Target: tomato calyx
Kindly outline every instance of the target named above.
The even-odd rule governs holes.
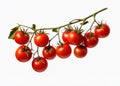
[[[44,48],[48,51],[46,52],[51,52],[53,49],[51,45],[49,45]]]
[[[100,24],[95,27],[99,29],[102,27],[102,24]]]
[[[24,46],[22,50],[22,52],[25,52],[28,56],[28,53],[32,53],[30,48],[28,46]]]
[[[42,61],[42,59],[43,57],[38,56],[37,58],[36,56],[36,60],[37,62]]]
[[[73,27],[75,28],[74,30],[77,34],[81,34],[85,31],[82,29],[77,27]]]
[[[52,50],[50,49],[52,49],[50,45],[46,47],[46,48],[48,52]]]
[[[91,33],[87,36],[85,37],[90,38],[94,37],[94,34]]]
[[[64,42],[63,44],[60,40],[57,44],[59,46],[63,46],[64,44]],[[65,44],[66,44],[66,43],[65,42]]]
[[[44,64],[46,63],[42,61],[44,58],[39,56],[35,58],[36,60],[36,62],[42,62]]]
[[[64,28],[66,32],[69,32],[73,30],[73,27],[69,25],[68,26]]]
[[[45,34],[44,30],[38,30],[34,33],[37,34]]]
[[[82,48],[84,48],[86,46],[83,44],[79,45],[76,45]]]
[[[28,35],[27,30],[23,29],[24,30],[20,29],[20,31],[21,31],[23,35]]]
[[[30,50],[29,51],[28,46],[23,45],[23,47],[22,51],[25,52],[29,52]]]

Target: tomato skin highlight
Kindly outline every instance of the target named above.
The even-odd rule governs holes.
[[[14,36],[14,39],[16,43],[21,45],[26,44],[29,40],[29,36],[26,32],[25,34],[22,30],[18,31],[17,31]]]
[[[84,37],[85,37],[84,40],[84,42],[86,47],[91,48],[95,47],[98,43],[99,40],[97,35],[95,33],[91,32],[87,32]]]
[[[21,62],[26,62],[30,60],[32,56],[32,53],[29,47],[22,45],[19,47],[18,47],[15,53],[16,59]]]
[[[48,63],[46,59],[42,57],[37,57],[35,58],[34,58],[32,62],[32,66],[33,70],[35,70],[37,72],[42,72],[46,70],[48,66]]]
[[[80,43],[82,43],[84,39],[83,38],[82,34],[78,34],[77,32],[73,30],[74,31],[69,32],[68,36],[68,40],[70,44],[76,45],[80,45]]]
[[[43,48],[42,53],[45,59],[51,60],[55,58],[56,56],[56,51],[54,47],[52,46],[47,46]]]
[[[64,59],[67,58],[71,55],[72,50],[69,44],[64,44],[62,45],[57,47],[56,49],[56,53],[58,56],[59,57]]]
[[[78,58],[82,58],[86,56],[88,51],[86,47],[82,45],[78,45],[80,46],[76,46],[74,49],[74,55]]]
[[[106,24],[101,24],[100,26],[96,26],[94,30],[95,34],[100,38],[103,38],[107,37],[110,33],[110,29],[108,25]]]

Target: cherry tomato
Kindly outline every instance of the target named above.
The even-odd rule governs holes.
[[[15,53],[16,59],[21,62],[26,62],[30,60],[32,56],[32,53],[29,47],[22,45],[19,47],[18,48]]]
[[[64,31],[62,34],[62,38],[65,43],[69,43],[68,39],[68,35],[70,31]]]
[[[101,24],[100,26],[96,26],[94,30],[95,34],[100,38],[104,38],[108,36],[110,32],[110,29],[108,25],[106,24]]]
[[[33,59],[32,64],[32,68],[37,72],[42,72],[46,70],[48,66],[48,63],[46,59],[42,57],[37,57]]]
[[[86,56],[87,52],[87,48],[83,45],[79,45],[75,47],[74,50],[74,55],[78,58],[82,58]]]
[[[84,39],[85,43],[85,46],[89,48],[91,48],[95,47],[98,43],[99,40],[95,33],[91,32],[87,32],[85,35],[85,41]]]
[[[39,47],[43,47],[47,45],[49,41],[49,38],[47,34],[43,33],[38,33],[40,34],[36,34],[34,38],[34,43]]]
[[[56,54],[56,51],[54,47],[52,46],[46,46],[45,48],[44,46],[42,53],[45,59],[51,60],[55,58]]]
[[[14,38],[15,42],[22,45],[27,43],[29,40],[29,35],[21,30],[19,31],[17,31],[14,36]]]
[[[84,39],[83,38],[82,34],[78,34],[77,32],[73,30],[74,31],[69,32],[68,39],[69,43],[70,43],[74,45],[78,45],[82,42],[83,42]]]
[[[58,56],[59,57],[64,59],[69,57],[71,54],[72,50],[69,44],[63,44],[59,46],[56,48],[56,53]]]

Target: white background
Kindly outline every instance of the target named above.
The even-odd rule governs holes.
[[[0,0],[0,41],[0,86],[120,86],[120,64],[119,43],[120,45],[119,36],[119,30],[120,32],[119,23],[120,14],[119,9],[119,0]],[[19,45],[18,45],[12,40],[8,40],[8,36],[11,28],[12,28],[18,23],[28,25],[30,25],[34,23],[39,27],[49,27],[61,25],[67,23],[71,20],[77,18],[82,18],[87,16],[92,13],[106,7],[109,9],[97,15],[99,21],[104,20],[110,26],[111,30],[110,36],[104,39],[100,39],[98,46],[92,49],[89,49],[88,53],[86,57],[82,59],[78,59],[72,54],[69,58],[64,60],[57,57],[53,60],[48,62],[49,63],[48,67],[46,71],[42,73],[38,73],[33,70],[31,66],[31,59],[29,62],[25,63],[21,63],[16,60],[14,53],[16,49]]]

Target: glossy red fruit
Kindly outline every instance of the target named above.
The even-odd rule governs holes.
[[[80,45],[83,41],[84,40],[82,34],[78,33],[77,32],[73,30],[74,31],[69,32],[68,39],[69,43],[75,45]]]
[[[84,42],[86,47],[91,48],[95,47],[98,43],[99,40],[96,34],[92,32],[87,32],[84,37],[85,37],[84,40]]]
[[[88,51],[86,46],[80,45],[78,47],[77,45],[74,49],[74,55],[78,58],[82,58],[86,56],[87,55],[87,51]]]
[[[94,30],[95,34],[100,38],[103,38],[107,37],[110,33],[110,29],[108,25],[106,24],[101,24],[100,26],[96,26]]]
[[[30,60],[32,56],[32,53],[29,47],[23,45],[19,47],[18,48],[15,53],[16,59],[21,62],[26,62]]]
[[[59,46],[56,48],[56,53],[58,56],[59,57],[64,59],[69,57],[71,54],[72,50],[69,44],[63,44]]]
[[[48,66],[48,63],[46,59],[42,57],[37,57],[33,59],[32,64],[32,68],[37,72],[42,72],[46,70]]]
[[[47,45],[49,41],[49,38],[47,34],[43,33],[38,33],[40,34],[36,34],[34,38],[34,43],[39,47],[43,47]]]
[[[68,36],[70,31],[64,31],[62,34],[62,38],[65,43],[69,43],[68,38]]]
[[[19,31],[17,31],[14,36],[14,38],[15,42],[22,45],[27,43],[29,40],[29,34],[26,33],[21,30]]]
[[[47,46],[43,48],[42,53],[45,59],[51,60],[55,58],[56,56],[56,51],[54,47],[52,46]]]

